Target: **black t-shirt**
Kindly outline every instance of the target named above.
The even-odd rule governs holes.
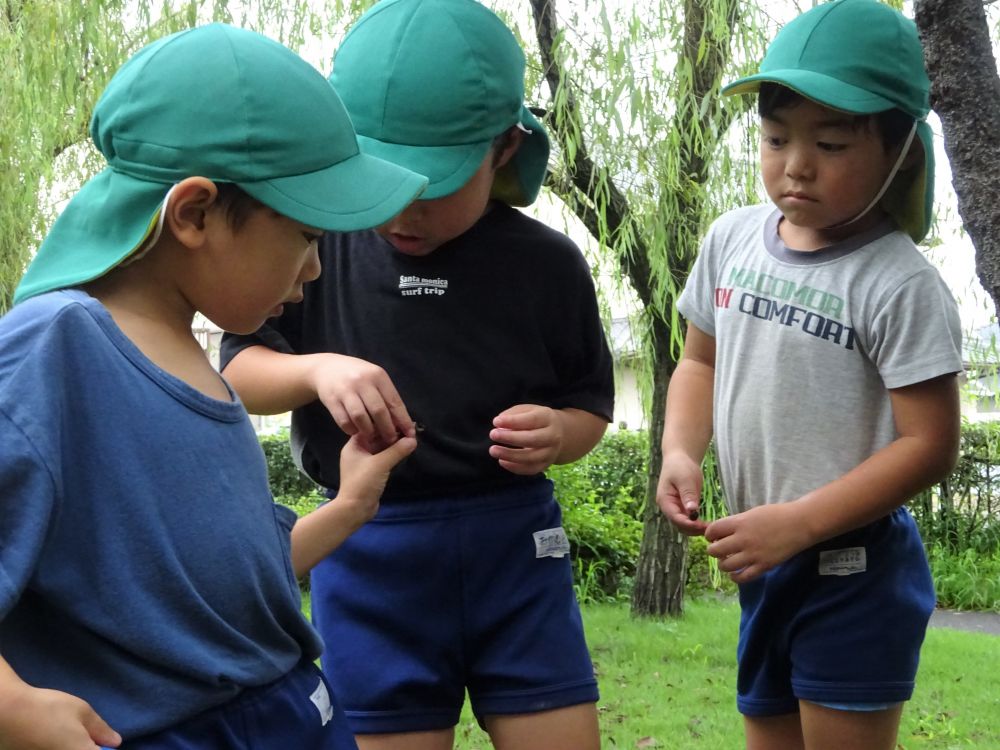
[[[319,250],[324,272],[305,288],[302,304],[286,305],[284,313],[250,336],[225,335],[220,356],[223,368],[240,350],[258,343],[288,353],[337,352],[376,363],[387,371],[413,419],[424,426],[415,452],[393,471],[384,496],[407,497],[483,490],[529,480],[504,470],[488,453],[493,418],[513,405],[526,403],[586,410],[611,421],[613,414],[613,366],[600,318],[591,274],[579,248],[567,237],[505,205],[497,204],[473,228],[423,258],[402,255],[373,231],[324,235]],[[340,449],[347,439],[318,400],[292,412],[292,442],[297,461],[309,476],[326,487],[337,488]]]

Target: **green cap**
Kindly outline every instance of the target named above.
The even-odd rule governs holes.
[[[46,291],[79,284],[102,276],[143,246],[155,228],[165,195],[173,184],[193,175],[233,183],[270,208],[301,223],[327,230],[348,231],[380,225],[404,209],[427,184],[424,177],[360,152],[348,113],[324,76],[285,46],[254,32],[222,24],[212,24],[170,35],[139,50],[113,77],[95,107],[90,129],[95,146],[106,158],[109,166],[81,187],[54,224],[15,292],[15,303]]]
[[[925,120],[929,110],[929,80],[924,65],[922,49],[915,23],[879,0],[834,0],[815,7],[792,20],[782,28],[771,43],[757,73],[737,80],[724,87],[723,94],[754,93],[764,81],[780,84],[821,105],[853,114],[873,114],[896,108],[910,115],[918,122],[917,130],[925,155],[924,166],[913,180],[896,179],[881,200],[881,204],[917,243],[924,238],[930,226],[933,204],[934,160],[932,134]]]
[[[512,161],[496,175],[494,194],[512,205],[528,205],[535,200],[545,176],[550,145],[544,128],[524,104],[524,54],[510,30],[493,12],[474,0],[382,0],[369,9],[353,26],[335,53],[330,80],[352,117],[362,151],[390,161],[429,177],[430,183],[422,198],[431,199],[449,195],[465,185],[481,164],[494,138],[515,125],[529,131]]]

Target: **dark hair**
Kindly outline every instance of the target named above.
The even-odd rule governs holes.
[[[503,152],[511,143],[514,139],[517,128],[516,126],[512,126],[495,137],[490,147],[493,154],[492,164],[493,168],[497,167],[501,156]]]
[[[224,182],[215,182],[218,192],[214,206],[224,211],[229,224],[235,231],[240,229],[253,212],[265,207],[262,203],[248,194],[234,183]]]
[[[885,150],[890,151],[904,142],[912,128],[915,118],[896,108],[869,115],[852,115],[852,126],[857,129],[863,129],[873,122],[882,141]],[[788,107],[793,107],[807,98],[785,86],[775,83],[765,82],[760,85],[758,100],[758,114],[765,118],[772,117],[776,110]]]

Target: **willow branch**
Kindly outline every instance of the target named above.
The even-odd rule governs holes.
[[[602,184],[607,193],[603,224],[607,229],[609,243],[613,245],[626,223],[633,220],[628,199],[607,171],[593,161],[582,135],[582,117],[574,90],[556,54],[556,41],[560,36],[554,0],[530,0],[544,76],[554,100],[561,98],[566,105],[549,116],[548,123],[564,154],[573,154],[572,161],[565,165],[576,195],[572,195],[567,185],[553,183],[552,188],[565,199],[592,234],[600,240],[600,217],[596,214],[595,185]],[[702,0],[688,0],[686,7],[683,55],[692,62],[694,71],[692,89],[688,94],[699,103],[709,96],[717,97],[716,89],[721,72],[729,54],[729,42],[739,15],[737,0],[730,4],[726,22],[729,32],[722,39],[709,39],[704,53],[698,57],[699,44],[706,32],[707,18]],[[650,248],[638,232],[630,232],[631,241],[627,251],[617,253],[622,269],[646,309],[656,310],[653,288],[655,282],[650,263]],[[683,132],[724,132],[737,110],[723,108],[718,102],[708,105],[689,109],[686,115],[675,119],[671,126]],[[717,144],[715,138],[702,149],[685,149],[679,168],[687,181],[702,185],[707,178],[709,154],[704,152]],[[665,249],[669,269],[686,269],[691,247],[674,246]],[[679,204],[690,209],[680,212],[685,221],[698,222],[700,198],[681,194]],[[685,235],[693,236],[698,232],[696,227]]]

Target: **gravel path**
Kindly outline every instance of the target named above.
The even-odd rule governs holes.
[[[936,609],[932,616],[929,623],[931,627],[942,627],[1000,636],[1000,612],[969,612],[941,609]]]

